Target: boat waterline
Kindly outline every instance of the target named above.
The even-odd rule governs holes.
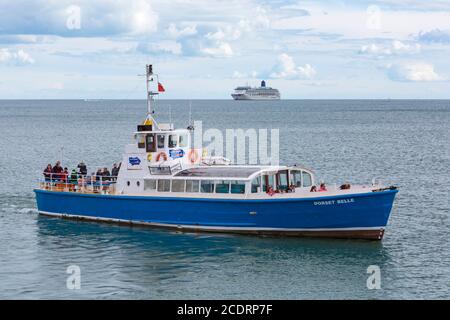
[[[221,232],[294,236],[308,236],[381,240],[386,226],[397,190],[390,190],[360,194],[318,197],[316,198],[253,200],[237,199],[185,198],[86,194],[64,192],[58,192],[35,189],[38,210],[41,214],[69,218],[151,226],[156,227],[173,228],[190,231]]]

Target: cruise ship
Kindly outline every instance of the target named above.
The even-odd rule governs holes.
[[[231,95],[234,100],[280,100],[280,94],[277,88],[266,87],[265,81],[263,80],[260,87],[241,86],[237,87]]]

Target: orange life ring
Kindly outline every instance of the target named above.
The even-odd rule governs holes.
[[[161,152],[157,154],[156,158],[156,162],[159,162],[160,158],[162,157],[164,161],[167,161],[168,159],[167,154],[165,152]]]
[[[199,156],[196,150],[195,149],[191,149],[188,154],[188,157],[191,163],[195,163],[199,160]]]

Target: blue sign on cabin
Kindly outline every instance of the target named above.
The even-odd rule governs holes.
[[[185,150],[179,149],[177,150],[169,150],[169,156],[173,159],[181,158],[183,157],[185,152],[183,151]]]
[[[140,157],[129,157],[129,162],[132,166],[139,165],[140,165],[141,161],[139,158]]]

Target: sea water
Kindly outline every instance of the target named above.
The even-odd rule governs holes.
[[[83,101],[79,100],[40,100],[3,101],[0,106],[0,298],[57,298],[216,299],[304,299],[355,299],[450,298],[450,246],[449,242],[450,186],[450,100],[284,100],[280,101],[158,100],[155,117],[162,122],[172,120],[176,127],[188,127],[191,103],[193,120],[202,120],[203,129],[279,129],[281,164],[300,164],[314,169],[319,179],[329,183],[369,183],[376,178],[400,188],[383,241],[296,239],[175,232],[145,228],[72,221],[38,216],[33,191],[46,165],[62,157],[64,165],[72,169],[83,159],[92,170],[98,165],[111,167],[112,163],[120,161],[125,144],[130,143],[137,124],[145,117],[146,101],[122,100]],[[373,265],[379,268],[380,289],[369,289],[367,283]],[[79,272],[79,289],[70,285],[74,265]]]

